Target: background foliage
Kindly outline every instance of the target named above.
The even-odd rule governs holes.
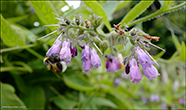
[[[87,108],[92,109],[100,109],[105,108],[109,109],[113,108],[118,109],[138,109],[161,108],[162,104],[165,103],[169,109],[174,108],[182,109],[186,106],[179,103],[180,98],[185,98],[185,46],[186,37],[185,39],[185,27],[186,23],[185,18],[185,10],[183,7],[186,3],[182,1],[161,1],[102,1],[82,2],[80,7],[75,10],[64,1],[13,1],[9,2],[5,1],[1,1],[1,49],[0,53],[1,69],[1,108],[8,106],[25,106],[27,107],[22,109],[67,109],[74,108],[83,109]],[[43,25],[58,24],[55,13],[73,20],[75,12],[84,19],[88,19],[89,15],[95,14],[103,17],[103,24],[99,27],[98,31],[106,34],[110,31],[113,24],[126,23],[129,27],[129,31],[132,27],[136,27],[151,35],[160,36],[160,42],[152,42],[166,50],[165,54],[159,50],[152,47],[149,52],[151,53],[160,65],[159,72],[162,74],[155,80],[150,81],[144,77],[140,84],[132,84],[130,78],[121,78],[121,75],[125,70],[121,70],[116,73],[106,73],[104,56],[101,57],[102,61],[102,66],[97,69],[93,69],[89,74],[82,73],[81,50],[78,51],[78,56],[72,59],[72,63],[68,64],[68,69],[63,73],[61,73],[63,80],[58,79],[52,72],[47,70],[43,63],[43,59],[47,50],[50,48],[57,36],[55,35],[50,36],[41,40],[35,40],[55,30],[55,27],[43,27]],[[118,77],[122,79],[122,83],[116,88],[112,85],[115,77]],[[151,95],[156,94],[160,97],[160,102],[152,102],[149,100]],[[125,57],[130,54],[131,45],[129,43],[124,52],[121,51]],[[68,6],[69,10],[62,12],[61,7]],[[34,26],[34,22],[39,22],[40,26]],[[146,98],[148,102],[144,104],[142,98]],[[117,49],[122,49],[119,45]],[[105,53],[106,54],[110,50],[106,50]]]

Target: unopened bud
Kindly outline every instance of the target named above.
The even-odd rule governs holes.
[[[89,28],[90,26],[90,22],[87,20],[85,20],[86,28]]]
[[[128,63],[125,68],[125,73],[128,74],[129,74],[130,70],[130,68],[129,63]]]
[[[75,44],[73,43],[71,43],[70,46],[70,48],[72,56],[73,57],[77,56],[77,49]]]
[[[108,48],[109,44],[110,43],[106,40],[103,40],[103,43],[99,42],[99,45],[103,53],[104,53],[107,48]]]
[[[96,33],[93,31],[88,31],[88,33],[92,36],[96,36]]]
[[[95,22],[96,26],[95,25],[96,28],[100,26],[103,20],[103,17],[98,17]]]

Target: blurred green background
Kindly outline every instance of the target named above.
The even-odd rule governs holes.
[[[154,13],[164,7],[163,13],[166,14],[159,16],[154,16],[153,19],[143,21],[133,25],[129,23],[129,30],[134,27],[141,29],[150,35],[160,37],[159,42],[151,42],[167,50],[165,54],[153,46],[149,52],[156,60],[160,66],[158,70],[161,75],[155,80],[149,81],[143,74],[143,80],[139,83],[132,84],[129,77],[124,79],[120,75],[125,74],[124,70],[120,70],[116,73],[106,73],[105,64],[106,59],[101,55],[102,66],[97,69],[93,69],[90,73],[86,74],[82,72],[81,50],[78,50],[78,56],[72,58],[72,62],[68,66],[67,70],[63,73],[61,73],[63,80],[58,79],[52,71],[48,71],[43,63],[43,59],[47,51],[52,45],[57,36],[56,33],[50,36],[41,40],[36,39],[56,30],[54,27],[43,27],[44,25],[57,24],[58,22],[54,13],[56,13],[69,19],[74,19],[74,14],[76,13],[81,16],[84,20],[88,19],[90,15],[94,14],[99,15],[99,13],[93,10],[94,5],[92,7],[83,2],[81,4],[76,10],[74,8],[64,1],[42,1],[38,2],[34,1],[1,1],[1,50],[0,54],[1,70],[1,108],[4,109],[18,108],[27,109],[70,109],[74,108],[81,109],[151,109],[149,108],[158,109],[166,108],[169,109],[185,109],[185,103],[180,103],[180,99],[185,99],[185,76],[186,78],[185,69],[185,49],[186,33],[185,8],[181,8],[173,11],[166,11],[173,7],[186,2],[182,1],[171,1],[167,2],[161,1],[155,1],[141,13],[137,13],[139,16],[134,17],[134,21]],[[112,27],[120,22],[140,1],[98,1],[99,5],[105,10],[102,14],[100,10],[101,16],[105,14]],[[131,44],[129,43],[123,53],[123,57],[130,55]],[[123,82],[115,88],[113,83],[115,78],[120,78]],[[106,33],[109,32],[106,26],[103,24],[98,28]],[[158,95],[160,100],[156,102],[149,99],[153,95]],[[61,11],[61,9],[66,6],[69,10]],[[136,16],[134,14],[130,16]]]

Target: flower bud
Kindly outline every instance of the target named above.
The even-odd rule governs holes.
[[[71,43],[70,46],[70,48],[72,56],[73,57],[77,56],[77,49],[74,43]]]
[[[100,26],[103,20],[103,17],[97,17],[95,21],[96,26],[95,24],[95,26],[96,28]]]
[[[106,40],[103,40],[103,43],[99,42],[99,45],[103,53],[104,53],[107,48],[108,48],[109,44],[110,43]]]
[[[114,82],[114,86],[116,89],[117,86],[121,84],[121,80],[119,78],[115,78]]]
[[[130,70],[130,68],[129,63],[128,63],[125,68],[125,73],[128,74],[129,74]]]

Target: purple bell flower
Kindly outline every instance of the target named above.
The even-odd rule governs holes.
[[[108,59],[106,61],[106,66],[107,72],[116,72],[119,68],[120,70],[119,66],[119,62],[117,57],[112,57],[114,58]]]
[[[91,57],[91,63],[94,69],[95,68],[99,68],[97,67],[101,66],[101,60],[98,55],[95,49],[93,49],[95,48],[91,49],[90,53]]]
[[[86,44],[82,52],[82,56],[81,61],[86,62],[84,61],[88,61],[90,55],[89,52],[90,54],[89,50],[89,46],[87,45]]]
[[[136,48],[135,52],[141,65],[147,67],[147,66],[151,66],[153,63],[153,62],[145,52],[139,47],[137,47],[137,50]]]
[[[70,46],[70,42],[66,41],[64,41],[63,44],[63,46],[60,52],[60,59],[66,59],[64,60],[66,63],[70,63],[71,61],[71,53]]]
[[[157,72],[159,71],[152,65],[149,67],[142,66],[143,71],[146,77],[150,80],[153,78],[154,79],[156,79],[158,75],[161,75]]]
[[[119,78],[115,78],[114,83],[114,87],[116,88],[120,83],[121,85],[121,80]]]
[[[162,103],[162,109],[166,109],[167,107],[166,103]]]
[[[151,103],[152,102],[156,101],[157,102],[161,101],[160,100],[158,95],[152,95],[150,98]]]
[[[142,97],[141,99],[146,105],[148,103],[148,99],[146,97]]]
[[[181,98],[179,101],[180,104],[184,105],[185,102],[184,98]]]
[[[129,63],[130,63],[130,76],[132,83],[136,83],[134,82],[140,83],[141,80],[143,80],[142,77],[142,75],[137,64],[137,62],[135,58],[132,58]]]
[[[58,38],[56,41],[48,51],[47,50],[46,56],[51,56],[52,54],[56,55],[55,54],[57,55],[60,51],[61,45],[62,47],[62,43]]]
[[[86,72],[87,73],[91,71],[91,62],[90,57],[88,60],[83,62],[83,72]]]

